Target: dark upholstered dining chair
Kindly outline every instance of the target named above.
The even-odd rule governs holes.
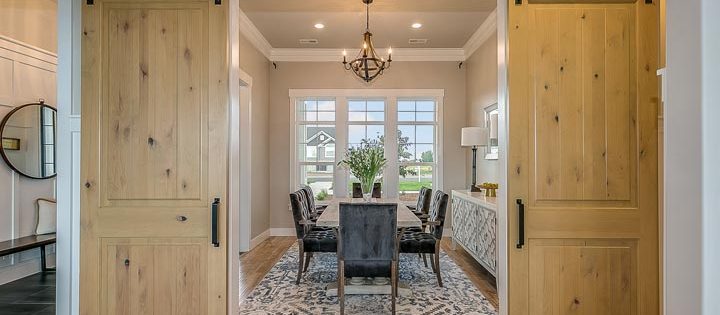
[[[417,205],[409,205],[407,206],[411,211],[417,215],[423,215],[423,214],[427,215],[429,212],[430,203],[431,199],[432,189],[422,186],[418,194]]]
[[[327,227],[317,227],[311,219],[305,193],[300,190],[290,194],[290,198],[299,249],[298,260],[299,258],[296,284],[299,284],[303,271],[307,269],[313,253],[318,252],[336,252],[337,248],[337,240],[334,229]]]
[[[311,187],[307,185],[303,185],[300,190],[301,192],[305,193],[306,200],[310,215],[312,219],[316,219],[322,214],[324,210],[327,206],[320,206],[316,205],[314,193]]]
[[[436,274],[439,286],[443,286],[439,267],[440,249],[448,201],[448,195],[439,190],[434,193],[430,206],[429,220],[425,223],[429,226],[429,232],[413,230],[406,230],[401,234],[400,249],[400,253],[426,254],[430,254],[432,269]]]
[[[397,295],[398,280],[399,236],[397,232],[397,204],[369,203],[340,203],[339,208],[338,249],[337,255],[338,263],[338,294],[340,302],[340,314],[344,314],[345,294],[345,277],[391,277],[392,313],[395,314],[395,307]]]
[[[352,198],[362,198],[363,196],[361,187],[360,183],[353,183],[352,186]],[[381,183],[374,183],[372,193],[372,198],[382,198],[382,187]]]

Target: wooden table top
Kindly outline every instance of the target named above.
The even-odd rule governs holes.
[[[340,202],[360,203],[364,202],[362,198],[336,198],[332,200],[317,221],[315,225],[320,226],[335,227],[339,226],[339,206]],[[397,225],[399,227],[421,227],[422,223],[403,203],[399,198],[373,198],[371,202],[384,203],[394,203],[398,204]]]

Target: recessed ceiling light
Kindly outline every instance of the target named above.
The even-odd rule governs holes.
[[[325,28],[325,25],[321,23],[318,23],[313,26],[317,29],[321,29]]]
[[[420,23],[414,23],[410,26],[414,29],[420,29],[422,26],[422,24]]]

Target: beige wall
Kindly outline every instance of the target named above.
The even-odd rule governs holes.
[[[493,35],[480,47],[476,50],[470,58],[465,62],[467,69],[467,118],[466,122],[467,126],[484,126],[484,111],[485,107],[497,103],[498,99],[497,70],[497,36]],[[477,183],[490,182],[498,183],[499,178],[499,168],[497,160],[484,160],[485,148],[479,148],[477,162]],[[467,169],[471,170],[472,154],[469,148],[467,154]],[[471,184],[471,172],[467,172],[466,184]]]
[[[277,69],[271,69],[270,80],[271,84],[270,97],[270,163],[272,167],[270,171],[270,211],[272,228],[292,228],[293,224],[289,204],[288,195],[290,191],[290,129],[291,123],[289,115],[290,111],[288,89],[351,89],[365,88],[382,89],[445,89],[443,118],[443,152],[444,190],[448,192],[453,189],[460,189],[465,186],[466,172],[466,161],[465,150],[460,147],[460,130],[466,123],[465,69],[458,69],[458,62],[395,62],[388,71],[369,86],[361,82],[352,74],[344,70],[340,62],[277,62]]]
[[[268,100],[270,63],[246,38],[241,35],[240,42],[240,67],[253,78],[251,109],[252,139],[252,190],[251,237],[256,237],[270,228],[269,206],[269,179],[268,116],[269,104]]]
[[[56,29],[57,21],[57,0],[0,0],[0,35],[6,36],[51,52],[57,52],[57,33]]]

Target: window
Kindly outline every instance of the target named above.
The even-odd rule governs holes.
[[[292,182],[292,190],[303,184],[310,185],[320,201],[335,196],[345,197],[351,194],[352,183],[358,181],[345,169],[335,167],[347,148],[360,145],[366,141],[377,141],[383,144],[388,161],[383,178],[383,197],[398,197],[413,204],[421,187],[442,188],[440,149],[443,90],[380,90],[364,89],[359,90],[290,90],[290,97],[294,105],[292,117],[295,117],[295,155],[293,159],[297,172]]]
[[[360,145],[364,141],[383,141],[385,132],[385,127],[384,123],[385,117],[385,100],[348,100],[348,147]]]
[[[333,158],[334,160],[335,154],[335,144],[330,144],[325,147],[325,157],[328,158]]]
[[[398,168],[399,172],[398,189],[399,195],[402,200],[411,201],[416,200],[419,192],[422,187],[432,188],[436,165],[437,140],[436,129],[437,124],[436,115],[436,102],[432,100],[425,100],[403,99],[398,101]]]
[[[42,107],[40,116],[41,132],[41,153],[42,167],[41,171],[43,177],[56,173],[55,166],[55,136],[56,112],[50,108]]]
[[[336,105],[334,99],[318,99],[310,98],[298,100],[296,104],[296,129],[297,157],[298,161],[297,168],[299,184],[310,186],[319,201],[331,199],[334,193],[333,185],[334,181],[335,147],[336,136],[335,117]]]

